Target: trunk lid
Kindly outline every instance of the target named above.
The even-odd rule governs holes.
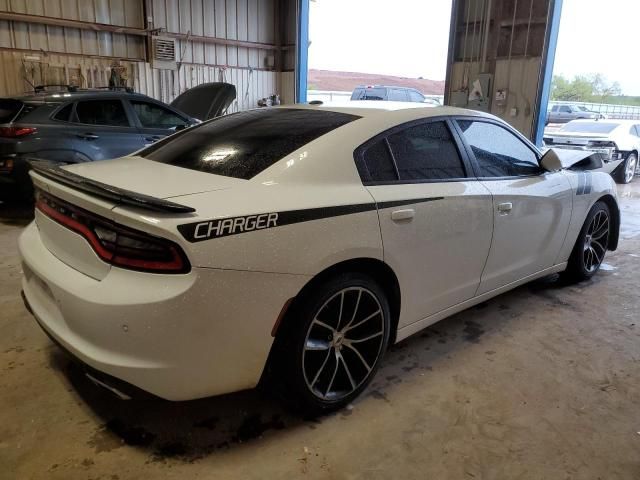
[[[605,141],[609,139],[608,135],[604,134],[583,133],[575,132],[555,132],[546,136],[552,139],[554,143],[565,143],[575,145],[588,145],[590,141]]]
[[[131,156],[112,160],[77,164],[64,167],[65,170],[85,178],[122,189],[161,199],[167,199],[175,197],[229,188],[246,182],[235,178],[220,176],[165,164],[135,156]]]

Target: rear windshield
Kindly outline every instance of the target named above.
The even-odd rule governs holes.
[[[385,100],[385,88],[360,88],[353,91],[352,95],[351,100]]]
[[[580,121],[578,122],[570,122],[560,129],[560,131],[582,133],[596,133],[605,134],[609,133],[620,125],[615,123],[593,122],[584,122]]]
[[[11,122],[23,106],[23,102],[18,100],[10,99],[0,99],[0,123],[7,123]]]
[[[151,146],[139,153],[142,157],[159,162],[208,173],[242,179],[250,179],[292,152],[319,137],[358,118],[357,116],[334,112],[305,109],[272,109],[267,108],[233,114],[204,123]]]

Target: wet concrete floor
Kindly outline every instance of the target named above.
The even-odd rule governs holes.
[[[18,214],[4,209],[0,232],[0,479],[72,479],[115,480],[162,478],[235,479],[264,478],[401,479],[640,479],[640,179],[619,189],[623,215],[622,239],[618,251],[607,255],[605,269],[588,282],[569,286],[552,277],[527,285],[443,321],[392,348],[372,385],[352,407],[318,420],[302,419],[285,412],[270,396],[254,391],[191,402],[119,401],[84,378],[37,327],[20,302],[20,266],[15,247],[18,234],[25,223]]]

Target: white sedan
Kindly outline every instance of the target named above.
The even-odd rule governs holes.
[[[382,102],[360,102],[355,106],[300,105],[237,113],[195,126],[122,159],[61,167],[34,163],[32,176],[37,192],[36,217],[18,241],[24,267],[23,291],[26,304],[45,333],[86,366],[89,377],[125,398],[137,388],[169,400],[185,400],[252,388],[266,375],[299,407],[316,413],[336,409],[353,400],[371,380],[387,347],[444,318],[536,278],[562,271],[575,279],[585,279],[597,272],[606,252],[617,247],[620,217],[614,182],[606,173],[566,169],[552,149],[543,156],[529,141],[496,117],[468,110]]]
[[[632,181],[637,170],[640,151],[640,121],[634,120],[621,120],[610,119],[606,120],[575,120],[568,123],[558,130],[545,132],[544,141],[547,146],[552,148],[598,152],[603,162],[603,171],[611,174],[618,183],[626,184]]]

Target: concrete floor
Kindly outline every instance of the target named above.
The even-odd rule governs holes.
[[[205,478],[210,479],[261,478],[412,479],[640,479],[640,215],[640,182],[638,178],[633,185],[620,188],[624,224],[620,250],[607,256],[605,268],[593,280],[569,287],[552,278],[527,285],[444,321],[398,345],[389,352],[373,384],[351,408],[314,422],[288,416],[273,400],[255,391],[187,403],[121,402],[86,381],[54,347],[24,310],[20,297],[20,267],[14,244],[24,222],[10,219],[0,223],[0,471],[0,479],[96,479]]]

